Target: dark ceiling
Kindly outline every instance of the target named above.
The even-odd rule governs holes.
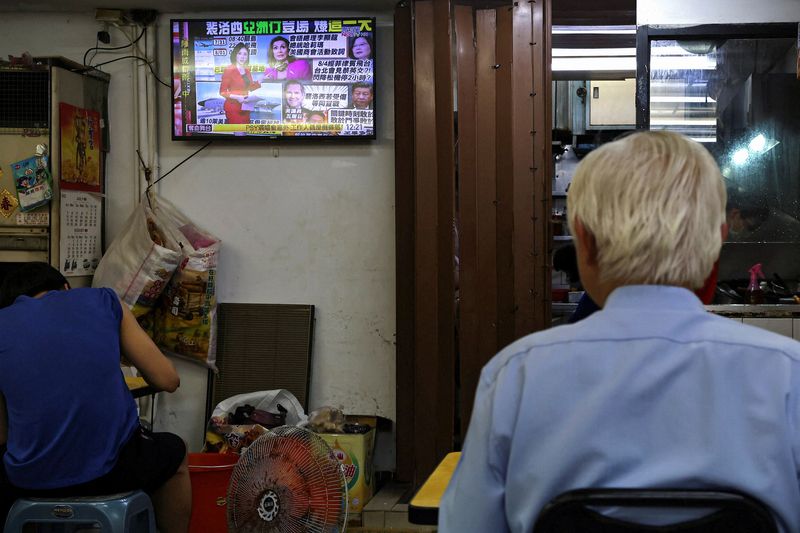
[[[636,25],[636,0],[553,0],[552,7],[552,25],[576,25],[591,26],[614,25]]]

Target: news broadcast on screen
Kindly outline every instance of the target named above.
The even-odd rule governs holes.
[[[335,18],[243,19],[204,19],[172,20],[173,139],[224,138],[310,138],[375,139],[375,19],[367,17]]]

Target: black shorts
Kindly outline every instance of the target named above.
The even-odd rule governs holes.
[[[186,455],[186,446],[181,438],[171,433],[154,433],[139,426],[121,450],[117,462],[110,472],[101,477],[85,483],[57,489],[39,490],[30,490],[14,487],[8,482],[2,462],[2,456],[6,449],[0,446],[0,499],[5,500],[8,507],[17,498],[24,496],[46,497],[107,495],[139,489],[151,494],[173,476],[177,471]],[[3,501],[0,502],[0,525],[4,516]]]

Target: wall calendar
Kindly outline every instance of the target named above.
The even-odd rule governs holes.
[[[61,229],[60,248],[60,271],[66,276],[84,276],[93,274],[102,256],[101,244],[102,226],[102,198],[91,193],[78,191],[62,190],[61,195],[60,222]]]

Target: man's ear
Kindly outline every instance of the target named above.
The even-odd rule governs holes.
[[[575,229],[577,241],[577,249],[589,266],[597,266],[597,261],[598,257],[596,240],[593,234],[584,226],[580,220],[580,219],[575,218]]]

